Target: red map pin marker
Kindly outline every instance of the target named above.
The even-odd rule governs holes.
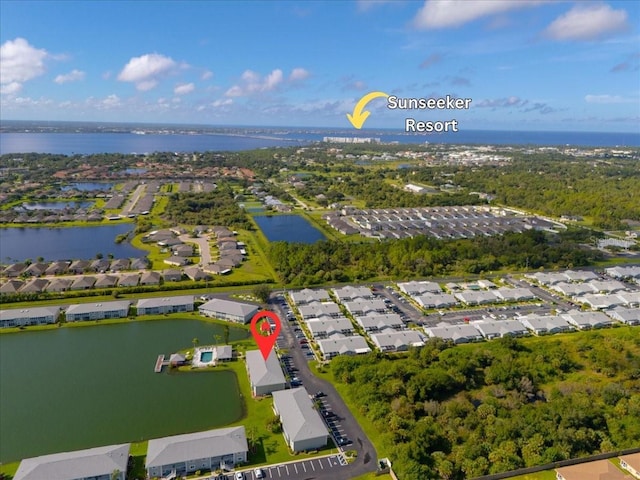
[[[250,328],[255,341],[259,348],[265,361],[267,360],[274,346],[281,329],[281,323],[279,318],[276,313],[269,311],[258,311],[253,317],[250,324]],[[275,326],[271,326],[272,322]]]

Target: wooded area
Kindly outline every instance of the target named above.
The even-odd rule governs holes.
[[[454,347],[439,340],[430,340],[424,348],[413,350],[403,357],[386,357],[380,353],[354,357],[340,356],[332,360],[331,369],[335,381],[346,386],[350,407],[369,419],[377,432],[379,453],[393,457],[395,471],[401,480],[417,480],[429,478],[463,479],[638,445],[640,438],[640,336],[628,326],[612,330],[575,333],[553,338],[501,339],[487,343]]]
[[[313,244],[294,244],[282,242],[271,243],[269,250],[270,261],[285,283],[298,286],[340,281],[365,280],[375,278],[407,278],[488,273],[496,270],[509,269],[516,270],[559,267],[568,268],[589,265],[603,256],[600,252],[581,246],[580,242],[586,241],[585,231],[573,230],[555,235],[533,230],[522,233],[508,233],[500,236],[446,241],[421,236],[413,238],[384,242],[353,243],[345,242],[320,242]]]

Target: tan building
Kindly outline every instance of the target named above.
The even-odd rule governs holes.
[[[557,480],[633,480],[633,477],[626,475],[609,460],[598,460],[600,461],[587,462],[576,465],[564,467],[556,469],[556,476]]]
[[[640,480],[640,452],[636,453],[619,457],[621,467],[626,470],[630,472],[632,476]]]

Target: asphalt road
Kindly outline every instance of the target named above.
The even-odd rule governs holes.
[[[354,462],[339,469],[333,469],[326,472],[316,471],[299,478],[309,479],[346,480],[377,470],[377,454],[373,445],[353,416],[343,400],[332,384],[313,375],[303,352],[296,340],[291,323],[286,320],[286,316],[279,305],[272,299],[272,307],[280,314],[282,326],[282,334],[294,366],[298,369],[297,376],[310,395],[322,391],[325,395],[323,399],[324,403],[328,404],[340,423],[343,436],[353,442],[344,449],[357,451],[357,457]]]

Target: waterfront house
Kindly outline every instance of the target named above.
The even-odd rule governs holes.
[[[130,269],[133,270],[144,270],[148,268],[149,268],[150,264],[147,258],[133,258],[132,260],[131,258]]]
[[[216,298],[213,298],[199,307],[200,314],[209,317],[245,324],[251,321],[252,317],[258,312],[259,307],[255,305]]]
[[[126,480],[129,458],[130,444],[117,445],[105,446],[69,452],[65,452],[29,458],[22,460],[18,469],[12,479],[15,480]]]
[[[194,310],[194,299],[192,295],[164,297],[142,299],[138,300],[136,305],[137,309],[137,315],[162,314],[172,313],[189,312]]]
[[[38,277],[44,274],[48,267],[48,264],[37,262],[29,265],[22,273],[22,275],[27,276],[33,276]]]
[[[91,262],[86,260],[74,260],[68,268],[68,273],[78,274],[82,274],[86,272],[91,270]]]
[[[110,271],[113,272],[118,272],[124,270],[128,270],[130,267],[130,260],[128,259],[116,259],[111,261],[110,267]]]
[[[112,301],[100,303],[87,303],[70,305],[65,312],[65,317],[68,322],[79,321],[96,320],[120,318],[125,318],[128,314],[131,302],[127,300],[122,301]]]
[[[54,275],[59,275],[64,273],[68,270],[70,263],[65,261],[57,261],[52,263],[51,263],[45,271],[45,275],[49,276]]]
[[[247,462],[248,445],[244,426],[238,426],[148,440],[145,469],[149,478],[172,477],[194,474],[197,470],[205,470],[214,471],[218,469],[232,469],[235,465]]]
[[[301,387],[296,389],[277,391],[273,393],[273,410],[280,418],[284,437],[289,448],[294,452],[316,450],[326,446],[329,436],[326,426],[318,412],[314,407],[309,395],[305,388]]]
[[[57,321],[61,310],[61,308],[57,306],[49,306],[45,307],[38,307],[18,309],[0,310],[0,327],[10,327],[34,325],[52,324]]]
[[[101,258],[103,259],[97,259],[92,262],[91,263],[91,269],[96,272],[100,273],[104,273],[109,270],[110,265],[110,261],[107,259]]]
[[[2,272],[3,276],[14,278],[20,276],[27,267],[26,263],[16,263],[8,266]]]
[[[266,361],[259,350],[250,350],[245,353],[246,366],[248,373],[252,392],[254,396],[267,395],[275,391],[285,389],[286,385],[286,381],[278,358],[274,351],[271,352]]]

